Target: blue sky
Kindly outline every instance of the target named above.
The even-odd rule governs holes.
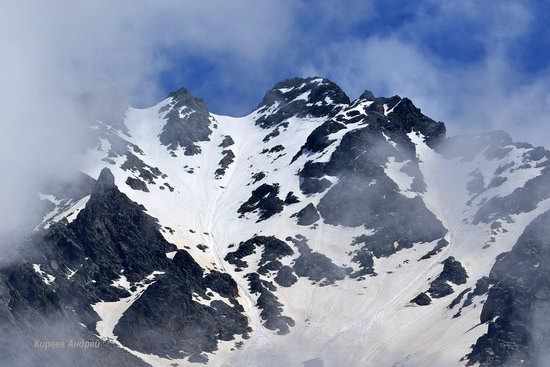
[[[529,0],[502,0],[498,1],[468,0],[453,1],[441,0],[349,0],[344,2],[303,0],[155,0],[99,0],[87,2],[7,0],[0,3],[0,39],[3,49],[3,66],[0,70],[0,96],[8,107],[0,111],[0,120],[15,122],[3,127],[3,146],[23,136],[33,137],[25,130],[39,131],[41,137],[58,130],[71,131],[79,117],[78,102],[83,92],[96,98],[94,107],[102,111],[117,104],[141,107],[153,105],[174,89],[184,86],[203,99],[210,111],[221,114],[242,115],[250,112],[272,85],[286,77],[323,75],[339,84],[352,99],[368,88],[380,96],[400,95],[410,97],[429,117],[446,122],[450,134],[503,129],[519,140],[545,144],[550,136],[548,121],[550,111],[550,2]],[[41,146],[39,141],[26,144]],[[58,156],[70,156],[65,151]]]
[[[239,115],[249,112],[259,101],[266,90],[279,80],[294,76],[322,75],[336,81],[353,99],[365,89],[371,89],[378,95],[400,95],[409,97],[430,116],[448,123],[451,132],[505,129],[525,140],[538,125],[545,125],[550,106],[549,60],[550,56],[550,4],[539,1],[500,1],[496,2],[465,0],[457,2],[429,0],[411,2],[398,0],[330,2],[301,1],[289,2],[281,1],[246,9],[235,19],[220,17],[218,25],[203,31],[225,32],[226,22],[232,22],[232,39],[225,39],[220,48],[186,47],[170,47],[159,52],[167,61],[165,68],[159,75],[160,89],[163,93],[183,85],[205,100],[208,107],[216,113]],[[264,24],[248,20],[260,17]],[[535,136],[539,144],[546,140]],[[247,42],[238,45],[245,37]]]

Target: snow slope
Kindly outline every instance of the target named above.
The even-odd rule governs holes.
[[[308,203],[318,206],[326,192],[303,194],[300,172],[308,161],[328,164],[347,134],[375,124],[366,119],[344,123],[346,127],[326,135],[331,144],[319,151],[304,150],[303,146],[315,129],[331,119],[374,115],[375,102],[368,100],[338,105],[342,110],[330,116],[285,116],[276,134],[267,139],[265,135],[272,131],[256,124],[262,116],[275,114],[285,105],[280,101],[240,118],[210,114],[210,140],[194,142],[201,149],[199,154],[187,155],[181,150],[171,150],[159,142],[168,114],[162,109],[174,102],[173,96],[149,109],[128,109],[125,120],[126,132],[97,127],[100,137],[98,145],[81,157],[81,170],[94,178],[106,165],[110,168],[121,191],[145,208],[160,223],[165,239],[186,251],[205,269],[226,272],[237,282],[240,302],[253,330],[247,340],[220,341],[219,350],[209,355],[208,366],[302,365],[307,360],[321,361],[325,366],[392,365],[423,365],[462,366],[472,345],[488,328],[478,320],[487,294],[475,296],[470,306],[449,306],[458,294],[466,296],[480,278],[488,276],[497,256],[511,249],[527,224],[540,214],[550,209],[550,199],[541,200],[532,211],[511,214],[496,227],[493,222],[473,222],[478,209],[492,197],[505,197],[542,173],[543,168],[534,164],[523,164],[522,157],[533,148],[510,145],[507,154],[490,160],[484,148],[469,158],[462,155],[450,157],[430,147],[425,136],[415,129],[402,137],[410,142],[414,153],[410,160],[390,155],[382,167],[385,177],[395,183],[398,194],[410,199],[419,198],[446,230],[444,238],[449,244],[427,259],[420,260],[438,241],[420,242],[404,249],[395,244],[397,251],[389,256],[374,256],[374,272],[327,282],[300,277],[289,287],[278,286],[273,292],[282,306],[282,312],[296,323],[285,336],[267,328],[258,304],[258,294],[252,291],[246,274],[260,272],[261,257],[268,249],[258,246],[252,255],[244,256],[248,266],[244,271],[225,259],[243,242],[260,235],[285,240],[294,251],[293,255],[280,258],[281,266],[292,266],[301,254],[296,244],[286,239],[301,234],[312,252],[325,255],[334,265],[356,272],[361,268],[354,258],[354,240],[362,235],[373,236],[378,229],[327,223],[323,218],[313,225],[301,226],[293,215]],[[119,318],[137,297],[148,288],[143,283],[126,299],[115,302],[100,302],[92,306],[102,320],[97,323],[98,335],[117,343],[152,365],[169,365],[175,361],[130,350],[118,342],[112,332]],[[411,303],[412,298],[427,290],[443,268],[442,262],[451,256],[458,260],[467,271],[468,279],[462,284],[451,284],[453,294],[435,299],[426,307]],[[278,196],[284,198],[291,191],[301,203],[286,206],[263,221],[258,210],[239,214],[239,209],[262,184],[278,185]],[[316,94],[305,84],[280,87],[277,93],[297,93],[287,104],[307,103]],[[114,141],[122,141],[134,148],[142,168],[125,167],[126,154],[111,154]],[[69,209],[51,214],[44,222],[73,218],[90,197],[85,197],[72,204]],[[387,99],[380,103],[380,114],[392,121],[404,103]],[[147,182],[147,192],[126,185],[128,177],[143,181],[142,170],[155,174],[154,183]],[[404,151],[403,144],[391,130],[383,130],[384,138],[396,149]],[[473,176],[481,177],[486,184],[482,192],[472,193],[470,189]],[[234,156],[222,175],[216,173],[229,148]],[[334,188],[344,176],[323,174]],[[411,160],[418,163],[419,173],[411,173],[405,168]],[[426,185],[423,190],[412,188],[415,177],[420,177]],[[183,124],[194,112],[182,109],[178,112]],[[487,184],[496,176],[506,177],[506,181],[492,187]],[[370,146],[356,154],[355,160],[372,153]],[[272,282],[276,273],[268,272],[259,278]],[[323,78],[307,82],[323,86]],[[331,105],[332,97],[323,97],[322,103]],[[194,364],[183,359],[177,361],[181,366]],[[223,147],[227,135],[234,143]],[[256,181],[254,177],[261,171],[264,177]],[[377,178],[363,184],[376,185]],[[196,295],[196,302],[206,302]]]

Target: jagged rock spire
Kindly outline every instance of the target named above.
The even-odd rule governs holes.
[[[100,174],[92,191],[92,194],[104,194],[116,188],[114,177],[110,169],[106,167],[101,170]]]

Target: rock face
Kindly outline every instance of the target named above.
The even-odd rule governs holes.
[[[283,265],[278,261],[283,257],[292,255],[294,252],[288,244],[274,237],[257,236],[240,244],[239,245],[237,250],[226,255],[225,260],[234,265],[240,268],[248,267],[248,263],[242,259],[254,253],[258,247],[263,248],[260,259],[258,263],[259,267],[258,271],[262,273],[279,268]]]
[[[269,185],[271,184],[263,184],[253,191],[249,199],[241,205],[238,211],[242,216],[247,213],[258,212],[259,214],[258,222],[265,220],[282,211],[284,202],[278,197],[279,191],[279,185],[277,184]]]
[[[414,303],[420,306],[426,306],[430,304],[431,303],[431,299],[426,293],[422,292],[409,302]]]
[[[144,182],[139,179],[134,178],[132,177],[128,177],[125,183],[133,189],[136,190],[144,191],[145,192],[149,192],[149,190],[145,182]]]
[[[402,161],[414,159],[414,147],[405,141],[403,147],[399,149],[390,144],[384,136],[384,132],[371,125],[364,128],[357,129],[344,135],[340,144],[324,167],[324,171],[326,175],[339,177],[338,183],[330,188],[320,201],[318,207],[319,212],[326,223],[354,227],[360,226],[377,230],[374,235],[357,237],[355,242],[362,245],[355,260],[362,266],[361,274],[371,273],[370,258],[388,256],[403,248],[409,248],[414,243],[431,241],[444,237],[446,230],[441,223],[418,196],[412,197],[403,196],[396,183],[386,175],[384,167],[389,157],[395,155]],[[414,180],[421,182],[422,177],[418,171]]]
[[[234,280],[226,274],[214,272],[205,275],[203,270],[186,251],[179,250],[174,257],[171,265],[163,275],[153,284],[146,291],[124,314],[113,331],[122,343],[132,349],[154,354],[177,358],[198,356],[203,352],[212,352],[218,349],[218,340],[231,341],[238,334],[246,337],[249,330],[246,317],[242,314],[244,310],[236,299],[238,295],[237,286]],[[212,291],[229,301],[215,300]],[[197,302],[197,298],[207,300],[206,304]],[[170,318],[165,317],[169,314]]]
[[[232,340],[236,334],[246,337],[249,330],[242,306],[237,301],[237,285],[229,275],[213,271],[206,275],[203,270],[185,250],[178,250],[172,261],[166,256],[166,252],[175,251],[176,247],[164,239],[154,218],[144,213],[143,207],[133,202],[117,189],[112,172],[106,168],[101,171],[88,202],[75,220],[67,225],[59,224],[53,225],[44,237],[37,236],[35,243],[16,263],[2,269],[0,288],[3,296],[1,310],[3,335],[6,339],[1,351],[6,363],[13,365],[41,364],[44,358],[48,358],[47,366],[69,365],[87,360],[91,366],[100,365],[146,365],[139,359],[113,345],[99,340],[95,334],[98,317],[90,305],[105,302],[117,302],[135,292],[135,285],[147,278],[150,285],[127,310],[114,329],[114,334],[125,344],[138,351],[176,357],[199,356],[203,351],[216,351],[218,340]],[[33,349],[33,338],[52,338],[52,333],[41,329],[39,325],[50,325],[52,316],[59,330],[58,338],[66,343],[73,337],[98,344],[91,356],[86,349],[62,350],[50,350]],[[13,342],[21,338],[30,341],[14,347]],[[113,286],[121,279],[128,283],[128,287]],[[228,303],[212,299],[214,293],[224,298]],[[162,333],[152,335],[151,331],[162,329]],[[172,315],[169,320],[164,317],[169,311]],[[12,347],[17,353],[9,352]]]
[[[306,226],[310,225],[314,223],[320,219],[320,217],[315,207],[312,203],[310,203],[297,213],[295,215],[298,219],[298,224],[301,225]]]
[[[290,239],[296,246],[300,254],[294,262],[293,267],[295,272],[298,277],[304,277],[316,283],[319,282],[321,286],[332,284],[339,280],[343,280],[351,271],[351,269],[336,265],[330,258],[317,252],[312,251],[307,244],[307,240],[304,236],[298,235],[295,239]]]
[[[444,239],[440,239],[437,243],[435,247],[426,254],[422,256],[419,260],[425,260],[430,258],[441,252],[445,247],[449,245],[448,241]]]
[[[548,275],[550,274],[550,239],[548,230],[550,223],[550,212],[546,212],[534,220],[520,237],[511,251],[500,256],[490,272],[489,280],[494,284],[490,290],[481,314],[480,321],[489,325],[487,333],[479,338],[469,356],[469,366],[478,363],[482,366],[513,366],[517,365],[536,366],[546,366],[550,361],[550,283]]]
[[[211,123],[208,111],[204,105],[203,101],[192,96],[190,92],[184,87],[168,95],[172,99],[171,103],[162,108],[160,112],[165,114],[166,123],[163,128],[159,136],[161,144],[165,145],[169,150],[175,151],[180,147],[184,149],[184,155],[194,155],[200,153],[200,149],[196,142],[209,141],[209,137],[212,132],[210,127]]]
[[[219,167],[215,172],[216,178],[219,178],[224,175],[226,171],[230,164],[234,162],[235,155],[234,154],[231,149],[226,149],[222,151],[223,157],[220,161],[219,163]]]
[[[468,277],[464,268],[454,257],[449,257],[443,261],[443,269],[439,275],[431,283],[428,292],[433,298],[440,298],[448,295],[454,292],[453,287],[448,283],[452,283],[458,285],[466,283]]]
[[[97,198],[98,196],[107,195],[117,190],[112,172],[107,168],[103,168],[101,171],[99,176],[91,192],[96,196],[93,198]]]
[[[445,125],[428,117],[406,97],[379,97],[368,91],[351,101],[337,85],[322,77],[287,79],[270,89],[256,109],[244,117],[211,115],[202,102],[183,87],[150,109],[127,109],[124,120],[91,126],[90,139],[82,153],[81,173],[70,183],[52,183],[38,195],[43,205],[22,253],[11,250],[16,246],[2,246],[16,262],[0,257],[0,363],[17,366],[121,366],[206,364],[211,366],[302,365],[347,365],[482,366],[519,365],[539,367],[548,364],[548,249],[546,228],[550,219],[550,153],[543,148],[515,142],[504,131],[446,138]],[[93,350],[36,348],[32,341],[55,339],[100,342]]]
[[[442,298],[454,293],[454,290],[452,284],[459,285],[466,283],[468,276],[463,266],[453,257],[449,257],[442,262],[443,266],[443,270],[439,274],[434,280],[430,282],[430,287],[426,292],[422,292],[409,302],[422,306],[428,306],[431,302],[432,298]],[[451,302],[449,308],[452,308],[458,304],[464,295],[472,289],[467,289]]]
[[[256,124],[265,129],[277,127],[290,117],[295,117],[299,118],[308,117],[322,117],[335,115],[343,105],[349,104],[349,99],[343,91],[335,84],[327,79],[316,77],[308,78],[294,78],[283,81],[275,85],[271,90],[267,92],[262,101],[256,109],[259,116],[256,120]]]

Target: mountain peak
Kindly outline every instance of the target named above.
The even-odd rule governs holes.
[[[374,101],[375,99],[375,97],[372,91],[368,90],[365,90],[359,97],[358,99],[363,100],[370,101]]]
[[[409,363],[416,365],[534,365],[527,354],[548,344],[529,324],[539,311],[550,309],[550,240],[546,237],[550,216],[550,186],[550,151],[514,142],[502,132],[445,139],[445,125],[426,116],[410,99],[398,96],[380,97],[367,90],[351,103],[339,86],[324,78],[292,78],[274,85],[255,112],[241,117],[210,115],[200,100],[182,87],[160,104],[143,111],[132,110],[127,114],[128,134],[112,129],[100,129],[77,164],[97,178],[73,189],[61,187],[40,194],[45,207],[44,223],[55,224],[35,234],[46,239],[32,244],[32,254],[0,273],[0,332],[17,342],[45,336],[35,325],[38,317],[60,319],[85,338],[103,340],[96,353],[109,358],[115,354],[146,355],[153,365],[201,363],[218,367],[229,361],[237,365],[261,364],[263,356],[284,356],[274,365],[310,365],[305,359],[336,367],[342,351],[348,365],[360,365],[367,359],[374,365]],[[323,330],[302,353],[294,353],[297,340],[319,329]],[[301,294],[315,294],[312,306],[304,316]],[[140,366],[144,364],[114,360],[99,365]],[[45,355],[30,344],[29,349],[40,364]],[[360,348],[384,337],[374,348]],[[526,229],[527,224],[542,214],[542,219]]]
[[[318,76],[314,76],[310,77],[296,77],[283,80],[275,84],[272,90],[279,90],[284,93],[288,93],[289,89],[296,88],[301,90],[306,89],[312,89],[322,85],[329,86],[334,89],[341,91],[340,87],[333,82],[327,78]]]
[[[184,155],[194,155],[200,153],[200,147],[195,143],[203,141],[208,141],[211,133],[209,113],[205,105],[203,100],[192,95],[188,89],[182,87],[178,90],[174,91],[169,94],[170,102],[161,108],[158,113],[164,114],[166,122],[159,137],[162,144],[166,146],[170,150],[174,151],[181,147],[184,151]]]
[[[116,188],[114,176],[113,175],[109,168],[105,167],[101,171],[99,176],[92,191],[93,194],[103,194],[107,192],[112,191],[112,189]]]
[[[311,77],[305,78],[298,77],[290,79],[284,80],[274,85],[265,95],[262,101],[255,110],[258,115],[256,119],[256,124],[264,128],[269,128],[277,125],[286,119],[292,117],[304,118],[307,117],[315,117],[333,116],[345,105],[349,105],[350,99],[338,85],[328,79],[320,77]]]
[[[178,99],[182,97],[187,98],[185,97],[190,97],[195,98],[192,94],[187,88],[183,87],[182,87],[169,93],[168,98],[171,98]]]

